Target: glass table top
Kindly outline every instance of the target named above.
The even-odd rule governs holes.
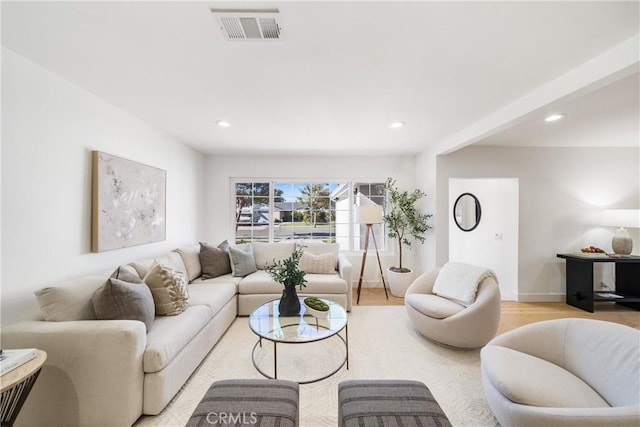
[[[274,342],[293,343],[301,343],[317,341],[333,336],[344,329],[347,324],[347,313],[342,306],[330,300],[320,299],[331,307],[326,319],[318,319],[306,312],[306,307],[303,302],[304,298],[300,298],[301,311],[299,315],[295,316],[280,317],[278,310],[280,299],[270,301],[256,308],[249,317],[249,325],[251,330],[260,337]]]

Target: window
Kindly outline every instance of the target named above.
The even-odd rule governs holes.
[[[354,194],[356,201],[355,205],[376,205],[386,207],[385,200],[385,187],[384,183],[356,183],[354,186]],[[373,237],[370,236],[368,249],[373,250],[377,244],[378,251],[386,249],[386,231],[385,224],[374,224],[372,227]],[[353,247],[357,250],[364,249],[366,235],[366,225],[356,223],[357,219],[354,219]]]
[[[235,203],[236,243],[241,243],[253,241],[261,241],[268,242],[270,239],[269,235],[270,215],[270,200],[271,196],[270,192],[271,184],[268,182],[239,182],[234,185],[235,191]]]
[[[312,239],[339,243],[342,250],[361,250],[364,243],[365,226],[355,223],[354,207],[358,204],[370,204],[385,205],[384,183],[316,182],[275,181],[240,179],[233,182],[235,205],[235,243],[242,243],[254,241],[273,242],[295,239]],[[378,249],[383,250],[386,246],[384,224],[376,224],[373,228]]]

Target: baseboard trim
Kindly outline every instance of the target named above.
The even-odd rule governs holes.
[[[520,293],[518,295],[518,302],[565,302],[565,293],[560,294],[560,293],[556,294]]]

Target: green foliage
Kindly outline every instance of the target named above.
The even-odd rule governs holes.
[[[428,230],[432,228],[427,222],[433,215],[420,213],[417,208],[417,202],[427,194],[417,189],[411,192],[398,190],[395,179],[388,178],[385,184],[385,188],[387,192],[387,212],[384,218],[387,228],[388,237],[397,239],[399,250],[399,268],[396,268],[397,271],[404,271],[403,266],[403,246],[410,248],[414,239],[423,244],[426,238],[425,235]]]
[[[242,210],[245,207],[259,204],[261,203],[269,205],[269,199],[270,183],[252,183],[236,183],[235,186],[236,222],[236,231],[238,230],[239,222]],[[283,190],[274,188],[274,202],[281,202],[285,201],[283,194]]]
[[[303,214],[303,220],[308,223],[312,223],[316,227],[318,222],[329,222],[331,218],[329,213],[330,205],[330,198],[329,200],[330,191],[327,184],[306,184],[300,191],[301,195],[297,197],[298,202],[305,203],[307,207]]]
[[[327,311],[330,309],[328,305],[324,302],[318,298],[314,297],[308,297],[303,300],[305,304],[313,309],[320,311]]]
[[[300,290],[305,287],[306,280],[305,278],[306,272],[299,270],[299,261],[303,252],[303,246],[296,244],[296,247],[291,256],[283,260],[277,261],[272,264],[267,266],[265,269],[275,281],[286,287],[292,287],[299,286]]]

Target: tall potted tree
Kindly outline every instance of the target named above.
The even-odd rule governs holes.
[[[403,247],[410,249],[414,240],[424,243],[427,231],[432,228],[428,223],[432,215],[419,212],[417,206],[418,201],[427,194],[415,188],[412,192],[399,190],[394,179],[388,178],[385,184],[387,195],[387,207],[384,219],[387,226],[387,236],[397,240],[399,258],[399,266],[392,266],[387,269],[387,275],[391,292],[394,296],[403,297],[413,278],[413,271],[403,265]]]

